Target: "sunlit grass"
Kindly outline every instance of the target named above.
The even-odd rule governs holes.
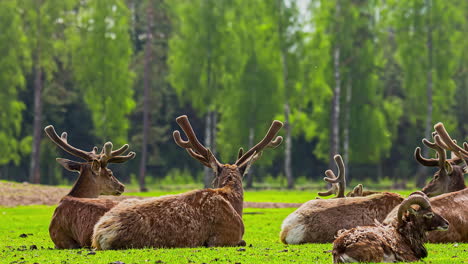
[[[54,207],[50,206],[22,206],[14,208],[0,208],[0,247],[1,263],[110,263],[119,261],[126,263],[273,263],[284,263],[288,262],[301,263],[331,263],[331,244],[315,244],[291,246],[280,244],[278,236],[282,220],[290,213],[295,210],[294,208],[276,209],[245,209],[244,221],[246,228],[244,238],[247,244],[245,248],[195,248],[173,249],[151,249],[108,251],[97,251],[94,255],[89,249],[71,250],[55,250],[48,234],[48,226]],[[467,263],[468,255],[468,244],[448,244],[442,245],[428,244],[429,257],[424,260],[428,263]],[[20,237],[24,233],[27,237]]]

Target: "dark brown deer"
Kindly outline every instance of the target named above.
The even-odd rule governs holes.
[[[92,245],[98,249],[115,249],[151,247],[155,248],[166,247],[234,246],[246,244],[242,239],[244,232],[244,227],[242,219],[243,203],[243,195],[242,178],[253,162],[259,158],[264,148],[269,147],[277,147],[282,141],[282,137],[275,137],[283,124],[279,121],[274,121],[264,139],[244,154],[241,148],[237,160],[233,165],[220,163],[209,150],[199,143],[186,115],[176,118],[177,122],[187,136],[187,141],[182,139],[179,131],[174,131],[173,136],[176,144],[187,150],[190,156],[197,160],[205,166],[213,169],[215,176],[214,185],[217,189],[206,189],[192,191],[176,195],[172,195],[144,200],[134,200],[122,202],[104,215],[95,226]]]
[[[341,155],[335,155],[334,159],[338,169],[338,176],[335,175],[333,171],[329,169],[329,170],[325,171],[326,176],[323,180],[331,184],[330,189],[325,192],[318,192],[318,196],[328,196],[333,194],[337,196],[334,198],[352,197],[356,197],[367,196],[372,194],[379,193],[374,191],[364,191],[362,184],[359,184],[353,188],[353,190],[349,192],[345,195],[346,183],[345,165]]]
[[[333,243],[333,257],[334,263],[369,262],[411,262],[427,257],[428,253],[424,245],[427,241],[427,232],[437,230],[446,231],[449,227],[449,222],[431,208],[431,203],[423,192],[415,192],[402,202],[398,210],[396,225],[383,225],[378,222],[371,226],[360,226],[347,230],[340,231],[337,238]]]
[[[56,247],[60,249],[65,249],[87,247],[91,246],[91,239],[94,225],[104,213],[117,204],[117,202],[109,199],[92,199],[102,195],[120,195],[124,190],[124,185],[115,178],[111,170],[107,168],[107,164],[112,163],[122,163],[135,157],[135,153],[131,152],[124,156],[120,155],[128,150],[129,146],[127,143],[119,149],[112,151],[113,146],[111,142],[105,143],[101,153],[98,154],[98,150],[95,146],[91,152],[84,151],[71,146],[67,141],[67,133],[63,132],[60,138],[55,131],[53,126],[50,125],[45,128],[46,135],[57,145],[65,151],[86,161],[84,162],[77,162],[61,158],[57,158],[57,162],[70,171],[80,172],[77,180],[69,193],[61,199],[53,215],[49,228],[50,236]]]
[[[414,154],[416,160],[422,165],[430,167],[438,167],[439,169],[433,176],[432,180],[421,190],[430,197],[436,196],[445,193],[457,191],[466,188],[464,180],[464,175],[467,169],[466,162],[463,158],[464,153],[459,151],[465,151],[452,142],[442,123],[437,123],[435,128],[441,131],[443,135],[438,132],[432,134],[434,142],[431,142],[426,139],[422,140],[423,144],[437,152],[437,158],[430,158],[430,159],[422,157],[421,153],[421,149],[417,147]],[[446,150],[453,151],[458,157],[450,159],[447,159]],[[448,137],[443,140],[450,140],[449,147],[441,140],[441,136]],[[463,162],[463,166],[457,165]]]

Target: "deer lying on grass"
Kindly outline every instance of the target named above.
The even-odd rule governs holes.
[[[94,225],[103,214],[118,203],[108,199],[87,199],[90,198],[95,198],[101,195],[120,195],[124,190],[124,185],[115,178],[111,170],[106,167],[108,163],[122,163],[135,157],[135,153],[131,152],[125,156],[120,156],[130,147],[126,144],[117,150],[112,151],[112,142],[107,142],[104,146],[102,152],[98,155],[96,146],[90,153],[71,146],[67,141],[67,133],[64,132],[60,137],[56,134],[54,127],[50,125],[45,128],[46,135],[57,145],[65,151],[77,157],[84,159],[87,162],[77,162],[61,158],[57,158],[57,162],[63,166],[67,170],[79,172],[79,176],[77,180],[69,193],[60,200],[59,204],[55,210],[49,228],[50,236],[57,249],[65,249],[87,247],[91,246],[91,239]]]
[[[175,195],[171,195],[146,200],[122,202],[104,215],[95,226],[92,245],[98,249],[118,249],[151,247],[155,248],[166,247],[234,246],[246,244],[242,239],[244,228],[242,219],[243,203],[243,195],[242,178],[253,162],[260,157],[263,149],[267,147],[276,148],[282,141],[282,137],[275,137],[283,124],[279,121],[274,121],[264,139],[244,154],[241,148],[237,160],[233,165],[220,163],[214,156],[211,151],[200,144],[186,116],[181,116],[175,119],[186,135],[188,140],[184,141],[178,131],[174,131],[173,136],[176,143],[181,147],[186,149],[190,156],[194,158],[204,165],[214,170],[215,176],[214,185],[217,189],[209,189],[197,190]]]
[[[431,167],[439,167],[439,170],[434,174],[432,180],[421,190],[430,197],[436,196],[445,193],[461,190],[466,188],[464,180],[464,173],[466,173],[468,169],[466,162],[461,156],[464,152],[456,151],[459,147],[456,149],[446,146],[442,141],[440,137],[443,136],[434,131],[433,136],[434,143],[424,139],[422,140],[423,144],[437,152],[438,158],[436,159],[433,158],[429,159],[422,157],[421,153],[421,149],[417,147],[414,154],[416,160],[424,166]],[[451,140],[442,123],[439,123],[434,126],[438,128],[437,129],[445,131],[444,137],[448,136],[445,140]],[[457,154],[457,158],[447,160],[446,150],[450,150]],[[457,165],[462,162],[465,162],[464,166]],[[468,143],[463,145],[468,149]],[[452,140],[452,144],[456,145]]]
[[[428,238],[431,243],[468,242],[468,189],[464,187],[464,189],[454,192],[447,193],[430,198],[433,210],[442,216],[450,222],[450,226],[447,232],[438,234],[434,233],[429,233]],[[437,145],[439,154],[439,161],[443,160],[445,156],[445,151],[440,151],[443,149],[452,151],[458,158],[464,162],[468,161],[467,143],[464,144],[464,150],[455,144],[445,129],[442,123],[439,123],[435,125],[436,134],[434,134],[435,145]],[[384,224],[395,224],[396,222],[398,207],[396,207],[389,213],[384,221]],[[440,174],[437,174],[433,177],[439,175],[439,179],[431,181],[430,184],[437,185],[437,184],[447,186],[447,181],[440,180]],[[459,173],[457,177],[463,178],[463,173]],[[432,189],[443,189],[446,187],[440,188],[436,186]],[[458,166],[453,165],[455,171]],[[452,178],[449,182],[454,180],[456,178]],[[452,177],[455,177],[452,171]],[[430,145],[434,146],[432,142]]]
[[[323,180],[331,184],[331,188],[325,192],[318,192],[318,196],[328,196],[333,194],[337,196],[334,198],[350,197],[354,197],[367,196],[372,194],[379,193],[372,191],[363,191],[363,185],[359,184],[355,186],[353,190],[344,195],[346,187],[346,183],[345,166],[341,155],[335,155],[334,158],[336,164],[338,168],[338,177],[334,174],[332,170],[325,171],[326,176]]]
[[[306,202],[283,221],[280,237],[281,241],[286,244],[319,243],[328,243],[333,241],[337,232],[342,229],[348,229],[358,226],[374,224],[374,218],[381,222],[387,214],[404,199],[400,195],[386,192],[382,192],[362,197],[346,197],[334,199],[323,200],[319,199]],[[340,179],[344,178],[344,166],[340,156],[336,154],[335,161],[340,169],[338,177],[334,177],[329,171],[327,174],[328,178],[333,178]],[[344,188],[342,188],[339,193],[344,194]]]
[[[440,230],[444,231],[448,229],[449,223],[443,217],[432,210],[431,205],[426,195],[421,192],[417,192],[410,195],[399,207],[396,225],[383,225],[378,222],[373,226],[361,226],[348,230],[340,231],[337,238],[333,243],[333,259],[334,263],[366,262],[411,262],[427,257],[427,251],[423,244],[427,242],[426,231]]]

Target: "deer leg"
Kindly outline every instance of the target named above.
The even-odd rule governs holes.
[[[56,249],[74,249],[81,248],[81,246],[72,238],[66,235],[62,234],[57,234],[57,235],[53,240]]]
[[[224,217],[220,216],[213,228],[214,231],[206,243],[208,247],[219,246],[245,246],[246,244],[242,238],[244,231],[244,227],[242,219],[233,209],[231,209],[235,212],[230,214],[230,217],[227,218],[225,214]]]

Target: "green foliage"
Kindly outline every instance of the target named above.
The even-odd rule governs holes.
[[[78,88],[83,92],[83,97],[92,114],[95,135],[101,139],[110,140],[117,144],[124,144],[127,140],[127,132],[129,128],[129,123],[127,116],[133,109],[135,105],[132,86],[134,77],[133,72],[129,69],[132,53],[129,31],[130,15],[127,7],[122,0],[113,0],[111,1],[97,1],[83,2],[76,17],[75,26],[68,32],[69,42],[72,48],[72,59],[71,63]]]
[[[0,166],[11,161],[18,165],[20,161],[21,155],[27,155],[30,151],[30,147],[25,147],[25,142],[29,142],[31,137],[27,136],[21,140],[21,136],[22,113],[25,108],[25,104],[18,99],[18,92],[24,88],[26,83],[25,75],[30,65],[30,51],[27,45],[27,38],[22,27],[20,8],[18,1],[0,1],[0,27],[2,31],[0,35],[0,52],[2,55],[0,59],[0,145],[2,147],[2,153],[0,156]]]

